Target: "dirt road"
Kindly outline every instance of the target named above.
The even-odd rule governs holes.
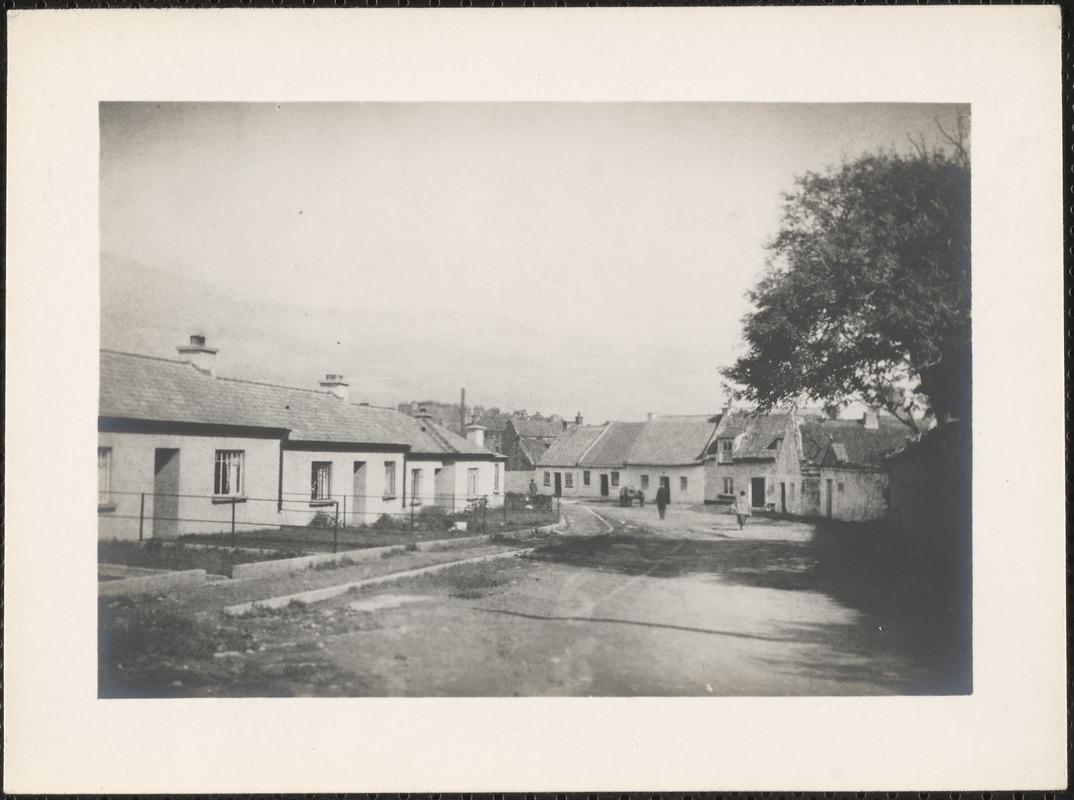
[[[879,561],[866,549],[816,540],[811,525],[755,519],[741,532],[730,515],[673,506],[662,521],[654,508],[587,507],[565,504],[566,531],[528,556],[459,567],[392,586],[352,592],[324,602],[226,622],[225,629],[239,644],[213,661],[227,664],[227,694],[290,693],[306,695],[466,696],[872,695],[906,693],[955,693],[969,691],[968,643],[952,637],[933,595],[919,587],[917,572]],[[211,681],[181,681],[174,693],[213,694],[222,691]]]

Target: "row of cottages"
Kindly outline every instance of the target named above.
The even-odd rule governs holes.
[[[501,452],[507,457],[506,470],[514,472],[526,472],[528,479],[541,457],[555,440],[561,436],[568,427],[564,420],[556,418],[511,418],[504,427]],[[580,413],[575,419],[575,426],[580,426],[584,423]]]
[[[350,403],[342,376],[329,375],[317,391],[216,377],[213,366],[216,350],[205,346],[203,337],[191,337],[191,345],[179,348],[180,361],[102,350],[100,356],[100,389],[98,431],[98,516],[100,538],[162,537],[229,530],[233,520],[243,528],[307,524],[317,512],[340,513],[343,524],[369,524],[384,514],[403,515],[427,505],[457,510],[482,497],[495,507],[503,503],[503,458],[425,418],[413,418],[394,410]]]
[[[726,412],[717,418],[718,426],[705,459],[706,503],[729,503],[743,490],[754,508],[805,517],[823,516],[845,520],[883,519],[889,508],[887,457],[907,445],[908,427],[893,417],[872,411],[857,419],[833,419],[821,412],[793,411],[762,414],[747,412]]]
[[[705,500],[705,470],[704,457],[710,446],[717,427],[712,416],[655,416],[644,422],[610,422],[596,426],[578,425],[570,428],[555,440],[538,460],[535,478],[539,491],[559,496],[598,499],[618,496],[623,487],[641,490],[651,501],[660,485],[667,487],[672,502],[701,503]]]

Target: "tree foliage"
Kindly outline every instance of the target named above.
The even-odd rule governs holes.
[[[766,271],[749,296],[754,309],[743,319],[747,352],[722,374],[737,386],[738,394],[764,408],[791,401],[809,400],[830,404],[856,400],[887,409],[915,429],[914,413],[926,409],[941,421],[970,414],[970,174],[965,152],[957,142],[955,155],[919,150],[913,156],[884,152],[866,155],[820,174],[809,173],[797,179],[797,191],[786,196],[781,228],[770,244]]]

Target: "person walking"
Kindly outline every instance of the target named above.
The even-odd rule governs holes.
[[[749,500],[746,495],[745,490],[741,490],[739,495],[735,501],[734,508],[740,529],[743,529],[747,518],[751,513],[751,508]]]
[[[663,519],[665,518],[666,509],[669,501],[669,495],[670,493],[668,487],[662,484],[656,494],[656,502],[660,518]]]

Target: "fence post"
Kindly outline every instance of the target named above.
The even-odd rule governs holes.
[[[145,493],[141,493],[140,505],[139,528],[139,541],[143,541],[144,512],[145,500]]]
[[[483,531],[487,532],[487,516],[488,500],[487,496],[483,498],[482,507],[483,527]]]
[[[339,502],[336,500],[335,507],[334,534],[333,543],[333,554],[337,553],[338,540],[339,518]]]
[[[342,519],[345,528],[346,526],[346,495],[344,495],[342,500],[343,504]],[[337,513],[339,509],[339,505],[337,500]]]
[[[414,502],[412,499],[410,507],[410,532],[413,533],[414,531]]]
[[[236,510],[235,512],[236,504],[232,498],[231,507],[231,546],[233,550],[236,546],[235,535],[236,531],[235,518]]]

